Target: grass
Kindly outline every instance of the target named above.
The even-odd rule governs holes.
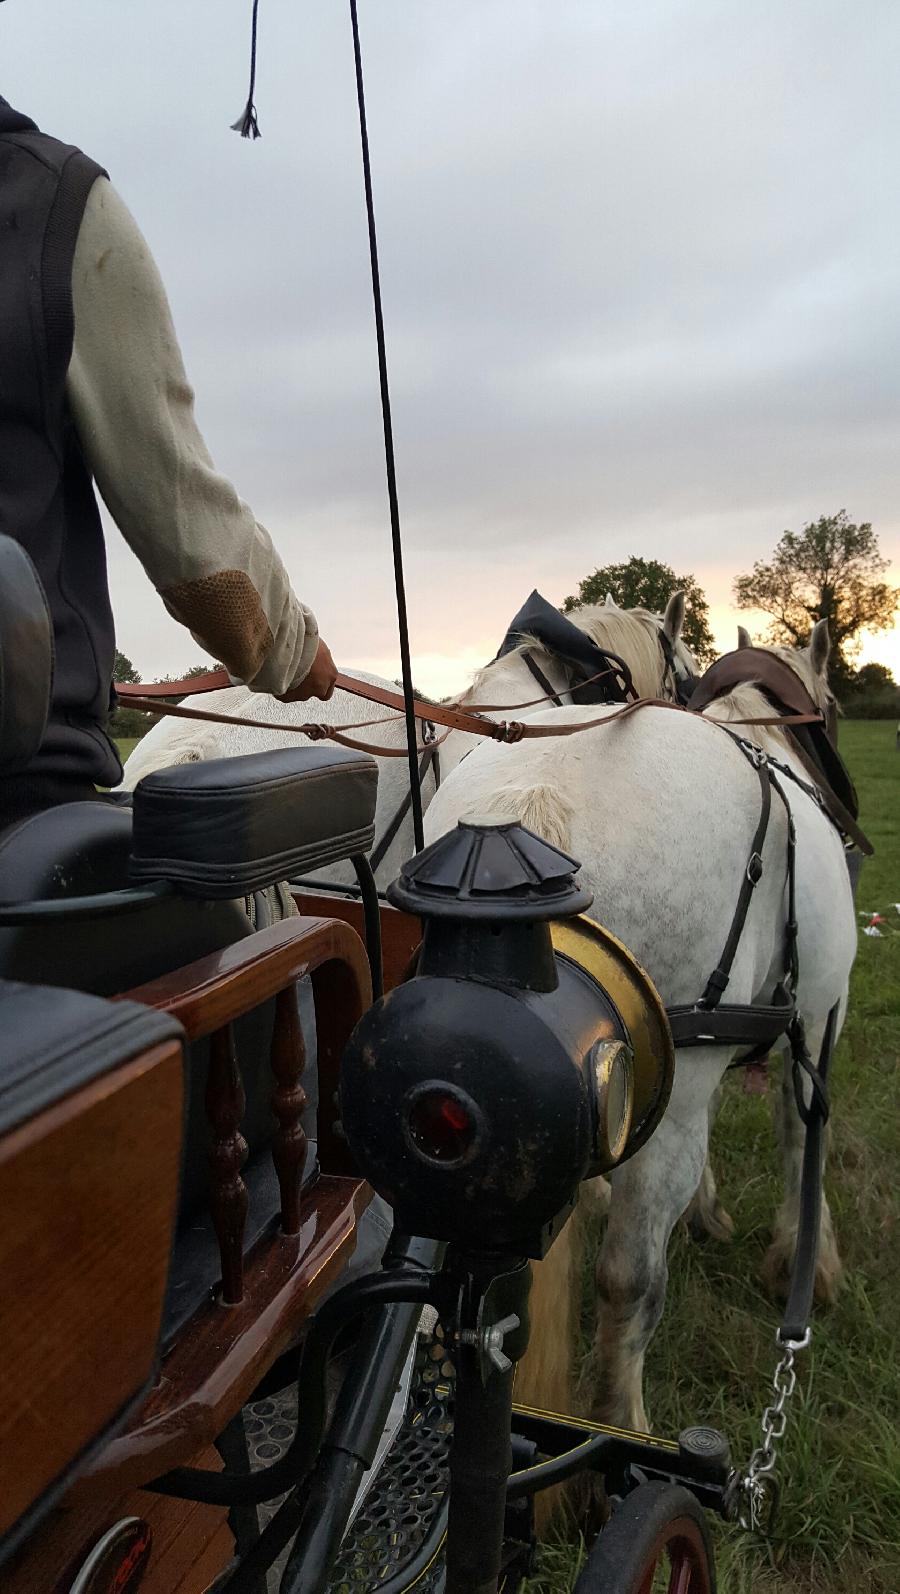
[[[878,850],[863,866],[857,904],[886,914],[890,933],[879,939],[861,936],[849,1012],[834,1064],[832,1134],[826,1181],[847,1277],[837,1305],[815,1314],[812,1349],[799,1358],[799,1378],[778,1467],[782,1489],[779,1513],[769,1542],[750,1538],[729,1526],[715,1524],[721,1594],[897,1594],[900,1589],[900,1222],[900,1111],[900,918],[892,904],[900,899],[900,757],[893,723],[852,721],[841,727],[841,748],[859,790],[862,824]],[[777,1314],[757,1278],[781,1188],[768,1099],[744,1095],[737,1080],[730,1086],[713,1136],[713,1157],[722,1198],[737,1225],[731,1244],[695,1243],[678,1229],[669,1251],[669,1288],[664,1319],[647,1355],[647,1403],[655,1430],[670,1435],[691,1422],[708,1422],[724,1431],[742,1465],[756,1441],[774,1364]],[[538,1572],[527,1586],[531,1594],[569,1594],[579,1560],[578,1546],[559,1538],[542,1549]]]
[[[121,738],[116,740],[116,745],[123,765],[137,744],[140,738]]]

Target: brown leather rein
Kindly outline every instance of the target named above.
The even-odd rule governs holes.
[[[115,692],[132,706],[155,713],[196,720],[304,735],[311,740],[332,740],[350,748],[383,757],[406,757],[406,747],[390,748],[346,735],[350,731],[393,721],[404,709],[403,694],[339,672],[335,685],[353,695],[396,711],[385,719],[354,722],[341,729],[322,721],[287,724],[185,707],[159,700],[204,693],[234,685],[223,669],[179,681],[140,685],[117,683]],[[510,744],[523,740],[575,734],[627,717],[642,708],[651,706],[686,712],[679,704],[660,698],[642,698],[613,711],[586,721],[538,724],[509,720],[494,721],[484,717],[489,712],[529,709],[553,700],[547,695],[524,703],[509,705],[480,705],[480,712],[471,710],[461,703],[436,703],[414,698],[414,711],[416,719],[447,728]],[[766,726],[818,723],[823,717],[817,712],[728,721],[731,725]]]
[[[453,730],[511,744],[524,740],[572,735],[618,722],[645,708],[654,707],[687,714],[721,727],[781,727],[824,724],[824,717],[791,667],[764,650],[748,649],[725,657],[707,671],[688,708],[665,698],[643,698],[589,720],[542,723],[486,719],[485,713],[533,708],[557,699],[551,694],[516,705],[480,705],[481,713],[461,703],[434,703],[414,697],[414,716],[423,723],[444,726],[444,734],[435,740],[439,746]],[[180,718],[302,735],[311,740],[330,740],[348,748],[378,757],[406,757],[406,747],[391,748],[346,734],[351,731],[394,721],[405,712],[402,693],[338,672],[335,684],[350,694],[394,711],[383,719],[354,722],[341,729],[326,722],[287,724],[187,708],[161,699],[204,693],[234,685],[225,670],[214,670],[194,677],[148,685],[116,684],[117,694],[139,709]],[[764,668],[766,687],[772,687],[772,674],[779,676],[780,696],[791,713],[723,721],[702,712],[724,691],[743,682],[753,684],[754,666]],[[874,850],[853,817],[800,748],[792,748],[821,793],[824,808],[837,827],[868,855]]]

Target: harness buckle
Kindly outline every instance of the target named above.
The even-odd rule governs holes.
[[[758,852],[754,852],[748,861],[746,872],[746,878],[754,888],[758,883],[763,873],[763,863],[761,855]]]
[[[760,747],[747,739],[739,738],[739,745],[755,768],[760,769],[766,766],[769,762],[769,755]]]

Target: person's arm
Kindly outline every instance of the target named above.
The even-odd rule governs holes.
[[[226,478],[217,473],[194,418],[193,401],[163,284],[148,247],[126,207],[107,179],[99,179],[91,190],[80,229],[73,267],[74,344],[66,391],[85,456],[113,518],[159,592],[167,609],[232,676],[261,692],[330,695],[335,668],[310,610],[299,602],[269,536]]]

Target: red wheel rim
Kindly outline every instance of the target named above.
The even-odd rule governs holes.
[[[641,1581],[634,1594],[712,1594],[707,1551],[700,1528],[688,1518],[679,1518],[665,1525],[660,1533]],[[664,1584],[657,1580],[657,1574],[668,1572],[668,1581]]]

